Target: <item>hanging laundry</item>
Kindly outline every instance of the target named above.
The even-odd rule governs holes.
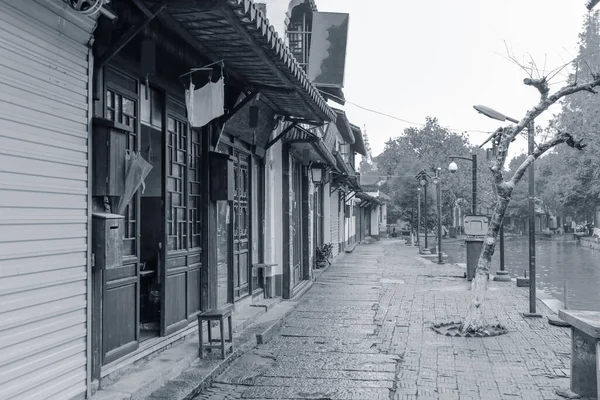
[[[208,123],[224,114],[224,81],[222,76],[217,82],[210,81],[202,88],[195,90],[193,83],[190,83],[190,89],[186,90],[186,104],[189,121],[193,128],[199,128],[204,126]]]

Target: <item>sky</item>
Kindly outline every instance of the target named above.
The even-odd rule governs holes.
[[[481,103],[519,120],[539,99],[538,91],[521,83],[528,75],[522,68],[508,58],[507,50],[527,66],[532,58],[540,71],[550,71],[563,65],[577,55],[578,39],[587,11],[586,0],[504,0],[500,1],[480,0],[371,0],[367,2],[355,0],[315,0],[319,11],[350,13],[344,93],[347,101],[346,106],[332,105],[346,110],[351,123],[366,128],[373,155],[379,154],[389,139],[399,136],[405,128],[415,125],[364,110],[363,107],[415,123],[424,123],[426,116],[436,117],[442,126],[463,131],[492,131],[502,124],[477,113],[472,106]],[[290,0],[256,0],[267,3],[267,16],[280,35],[284,36],[284,19]],[[514,156],[526,150],[526,139],[520,138],[514,143],[509,156]],[[468,132],[469,142],[479,145],[488,137],[485,133]],[[566,72],[551,80],[553,91],[564,84]],[[557,106],[544,116],[539,117],[536,123],[544,126]]]

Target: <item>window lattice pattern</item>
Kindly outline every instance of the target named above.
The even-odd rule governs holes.
[[[170,116],[168,119],[168,165],[167,188],[167,230],[168,250],[174,251],[186,249],[188,237],[187,233],[188,227],[186,189],[188,147],[187,124]]]
[[[190,155],[189,170],[189,233],[189,248],[197,248],[201,247],[201,170],[200,166],[201,148],[201,137],[199,131],[191,131]]]
[[[106,118],[118,124],[131,128],[131,132],[128,132],[127,149],[129,153],[137,151],[138,140],[137,131],[137,101],[127,97],[109,88],[106,92],[105,113]],[[124,238],[123,249],[125,256],[135,256],[137,247],[137,199],[135,195],[128,205],[125,212]]]

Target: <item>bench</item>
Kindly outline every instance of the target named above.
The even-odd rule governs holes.
[[[600,312],[588,311],[566,310],[559,310],[559,318],[571,325],[572,338],[571,361],[571,391],[583,397],[597,398],[600,392]]]
[[[231,343],[230,345],[233,349],[233,332],[232,319],[233,305],[229,304],[221,308],[204,312],[198,315],[199,341],[199,357],[204,359],[204,349],[221,348],[221,357],[225,360],[226,347],[226,343]],[[220,338],[216,340],[217,344],[213,344],[211,325],[211,321],[218,321],[220,330]],[[204,344],[203,329],[203,322],[207,320],[208,344]],[[227,318],[228,326],[229,339],[227,340],[224,333],[224,322]]]

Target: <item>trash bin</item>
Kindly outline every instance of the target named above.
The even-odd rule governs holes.
[[[455,227],[450,227],[449,230],[449,234],[450,238],[457,238],[457,228]]]
[[[473,237],[465,239],[466,244],[467,258],[467,280],[470,281],[474,278],[478,260],[481,253],[482,248],[484,240],[483,238]]]

